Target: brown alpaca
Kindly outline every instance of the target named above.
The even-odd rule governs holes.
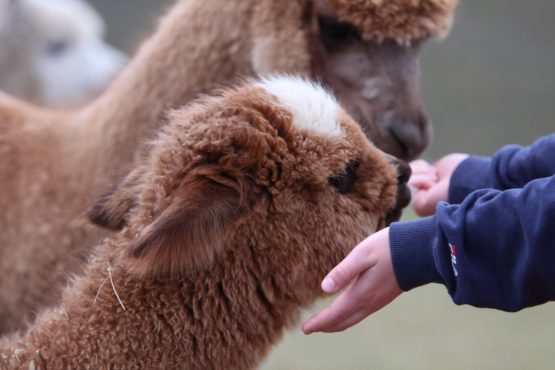
[[[43,306],[59,301],[61,288],[71,274],[80,271],[80,264],[89,252],[89,246],[101,238],[99,232],[83,226],[76,220],[90,201],[131,167],[161,124],[165,110],[181,105],[200,92],[241,75],[277,72],[294,72],[319,78],[334,91],[376,143],[387,151],[405,157],[412,157],[424,149],[428,141],[428,127],[418,93],[418,51],[421,38],[445,34],[450,22],[455,0],[424,0],[417,4],[409,0],[391,0],[398,6],[394,18],[389,8],[374,1],[359,1],[357,7],[350,9],[349,2],[333,1],[326,5],[322,2],[267,0],[220,1],[216,0],[184,0],[177,3],[160,24],[158,31],[146,42],[128,66],[101,97],[82,109],[65,114],[38,111],[0,95],[0,228],[0,332],[18,328]],[[402,23],[403,27],[390,34],[374,30],[372,25],[359,22],[361,17],[376,20],[377,25],[389,20]],[[350,14],[358,28],[338,20],[337,13],[343,18]]]
[[[115,187],[111,188],[90,211],[90,218],[104,226],[122,230],[105,239],[95,250],[81,277],[75,278],[65,291],[61,306],[41,313],[36,322],[23,336],[13,335],[0,340],[0,368],[5,369],[123,368],[128,369],[251,369],[256,367],[289,326],[295,323],[300,309],[310,304],[322,294],[317,282],[357,241],[391,221],[391,215],[407,203],[406,184],[397,185],[398,176],[406,181],[408,173],[397,176],[397,165],[370,143],[358,126],[321,87],[293,78],[272,78],[225,90],[216,96],[206,97],[170,115],[168,124],[152,145],[148,157]]]

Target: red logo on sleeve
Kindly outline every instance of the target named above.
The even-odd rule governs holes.
[[[449,243],[450,250],[451,254],[451,263],[455,278],[456,277],[458,276],[457,266],[456,249],[456,245],[452,244]]]

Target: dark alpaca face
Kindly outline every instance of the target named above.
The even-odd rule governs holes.
[[[419,156],[428,146],[430,139],[431,127],[420,96],[420,76],[419,57],[422,41],[415,41],[409,45],[401,45],[393,41],[384,41],[380,43],[363,39],[358,29],[349,24],[338,20],[333,10],[322,1],[316,1],[312,8],[309,35],[313,76],[331,88],[342,104],[361,126],[366,134],[381,149],[404,160],[410,160]]]

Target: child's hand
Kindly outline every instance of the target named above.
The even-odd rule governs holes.
[[[445,156],[432,165],[423,160],[416,160],[411,163],[412,175],[409,181],[409,185],[412,191],[412,200],[411,205],[416,214],[420,216],[428,216],[434,214],[436,206],[439,201],[447,201],[449,188],[451,177],[455,169],[462,161],[469,156],[466,154],[454,153]]]
[[[327,293],[333,293],[343,288],[354,280],[354,283],[333,302],[330,307],[314,315],[302,324],[302,329],[305,334],[321,331],[326,332],[335,332],[347,329],[388,304],[402,292],[396,280],[391,259],[389,241],[389,227],[370,236],[354,248],[349,255],[330,272],[322,283],[322,289]]]

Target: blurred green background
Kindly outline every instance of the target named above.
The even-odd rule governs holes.
[[[453,30],[445,41],[428,43],[422,58],[423,92],[429,113],[434,123],[434,142],[424,157],[431,160],[444,154],[456,151],[489,155],[502,145],[509,143],[528,144],[537,137],[554,131],[555,101],[555,74],[552,69],[555,65],[555,2],[547,0],[461,0]],[[340,334],[303,336],[297,328],[293,329],[271,355],[263,368],[267,370],[288,369],[423,369],[486,369],[490,370],[555,369],[555,305],[551,303],[512,314],[489,310],[454,306],[444,287],[435,285],[421,288],[403,295],[392,304],[349,331]],[[104,16],[108,24],[108,38],[114,44],[131,53],[153,28],[156,19],[171,1],[135,0],[131,2],[116,2],[108,0],[92,0],[93,4]],[[327,303],[322,301],[312,312]],[[407,212],[405,220],[415,217]]]

